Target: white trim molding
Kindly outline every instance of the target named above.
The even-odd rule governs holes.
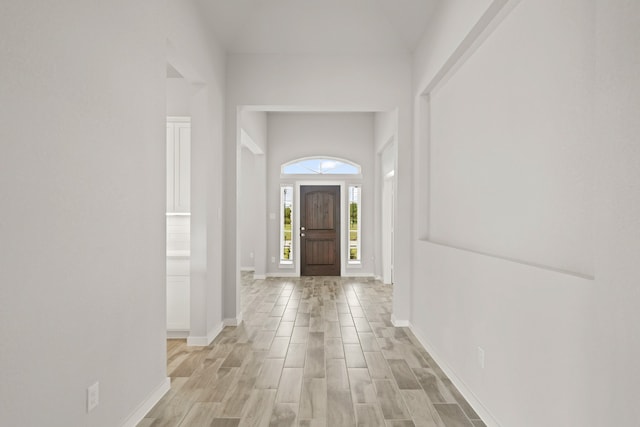
[[[237,326],[242,322],[237,319],[239,318],[227,318],[223,319],[223,326]]]
[[[187,346],[201,347],[205,347],[211,344],[216,337],[222,332],[224,326],[225,326],[223,322],[221,322],[218,327],[209,332],[206,336],[191,336],[187,337]]]
[[[253,277],[254,280],[265,280],[267,277],[267,275],[263,274],[254,274]]]
[[[270,278],[287,277],[299,277],[301,276],[297,273],[293,272],[277,272],[273,273],[268,273],[267,272],[266,277]]]
[[[396,327],[411,327],[411,324],[409,320],[399,319],[396,318],[394,314],[392,314],[390,319],[393,326]]]
[[[184,339],[188,338],[190,330],[173,330],[169,329],[168,331],[167,329],[167,339]]]
[[[122,424],[122,427],[136,427],[145,416],[160,400],[171,388],[171,379],[168,377],[162,381],[134,411]]]

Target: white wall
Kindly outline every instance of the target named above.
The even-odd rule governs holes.
[[[257,230],[256,223],[256,207],[255,198],[256,194],[255,157],[253,153],[248,149],[243,147],[241,151],[241,173],[239,185],[239,211],[237,212],[238,220],[241,224],[239,238],[240,236],[240,265],[243,270],[254,271],[255,268],[254,263],[255,251],[254,238]]]
[[[304,176],[301,180],[307,181],[325,179],[345,181],[345,192],[350,184],[362,185],[362,218],[361,265],[357,267],[347,265],[343,275],[374,275],[374,233],[373,222],[374,202],[374,162],[373,113],[268,113],[268,134],[269,148],[267,156],[268,196],[268,213],[274,213],[276,218],[280,218],[280,183],[295,184],[296,178],[281,179],[281,165],[303,157],[324,156],[346,159],[362,166],[362,178],[358,179],[329,176],[320,177],[312,175]],[[280,251],[280,221],[269,219],[268,224],[268,249],[267,256],[270,274],[292,273],[291,268],[279,267]],[[341,257],[345,258],[349,255],[344,252],[344,242],[341,241]],[[271,263],[271,257],[275,257],[275,263]]]
[[[211,37],[209,32],[203,27],[199,11],[192,2],[183,2],[168,2],[167,60],[184,77],[190,91],[189,108],[191,115],[191,243],[191,330],[188,342],[195,345],[206,345],[222,327],[222,287],[221,282],[222,232],[221,228],[223,181],[222,142],[224,131],[225,53]]]
[[[399,187],[403,188],[399,201],[403,215],[398,221],[398,238],[401,243],[397,244],[404,252],[404,267],[398,277],[394,301],[394,310],[408,318],[409,308],[409,255],[411,204],[411,168],[410,135],[411,131],[410,96],[411,71],[409,58],[405,56],[336,56],[276,55],[230,55],[228,59],[227,110],[227,136],[225,154],[225,179],[228,185],[236,181],[237,139],[237,106],[256,106],[266,110],[287,107],[297,107],[310,111],[387,111],[398,108],[399,172]],[[238,282],[239,264],[236,259],[236,219],[232,213],[236,208],[235,186],[231,186],[226,193],[225,202],[225,257],[224,261],[225,295],[224,304],[226,317],[234,317],[239,310],[239,299],[234,285]]]
[[[240,114],[240,128],[244,133],[241,138],[242,151],[238,174],[240,179],[239,198],[241,209],[238,216],[241,225],[240,230],[240,246],[238,250],[238,257],[241,267],[252,267],[256,278],[265,278],[267,266],[266,252],[267,248],[267,233],[266,229],[267,223],[266,205],[267,198],[266,153],[268,148],[267,139],[267,113],[262,111],[251,111],[243,109]],[[249,257],[252,252],[254,257]]]
[[[637,291],[640,224],[638,218],[640,199],[637,143],[638,81],[632,77],[638,73],[638,5],[627,2],[540,1],[526,0],[506,4],[507,16],[471,56],[431,96],[431,123],[421,95],[448,57],[443,52],[452,53],[484,12],[463,10],[469,2],[447,2],[434,19],[440,23],[427,37],[415,60],[416,149],[421,163],[431,165],[427,176],[416,174],[415,200],[427,199],[427,204],[416,203],[414,228],[419,229],[428,218],[428,236],[456,248],[414,238],[412,327],[491,426],[564,426],[635,425],[640,412],[635,403],[640,373],[634,366],[640,347],[638,336]],[[485,349],[485,369],[478,367],[477,347]],[[430,123],[431,139],[422,131]]]
[[[167,116],[190,117],[190,105],[192,89],[190,84],[183,78],[166,78],[167,94]]]
[[[391,213],[388,206],[385,206],[386,199],[383,194],[385,183],[385,175],[395,169],[395,165],[397,152],[397,144],[398,118],[396,109],[391,111],[379,112],[374,114],[374,127],[375,149],[376,154],[375,161],[375,199],[374,226],[376,243],[375,258],[377,261],[375,264],[375,275],[380,278],[385,279],[384,268],[385,257],[389,257],[392,250],[390,243],[383,236],[385,230],[392,224],[387,224],[386,217]],[[409,313],[401,318],[408,319]],[[395,187],[395,179],[390,184]],[[383,159],[383,154],[386,150],[387,154]],[[387,207],[387,211],[383,210]]]
[[[640,42],[640,2],[596,0],[596,40],[595,131],[597,164],[595,170],[595,202],[596,209],[595,236],[596,248],[595,283],[583,292],[590,298],[586,310],[586,327],[590,333],[585,346],[585,353],[589,355],[589,388],[607,390],[600,400],[590,392],[588,404],[592,418],[591,425],[635,425],[640,416],[639,398],[640,369],[637,362],[640,351],[640,314],[638,310],[640,274],[638,263],[640,256],[640,147],[638,143],[640,104],[640,52],[637,48]]]
[[[154,391],[166,385],[165,302],[165,9],[155,1],[93,3],[89,8],[72,1],[46,2],[28,0],[4,4],[0,20],[0,98],[0,143],[3,149],[0,158],[0,326],[2,381],[0,388],[0,411],[3,425],[28,426],[119,426]],[[86,388],[95,381],[100,381],[100,404],[92,413],[86,414]]]

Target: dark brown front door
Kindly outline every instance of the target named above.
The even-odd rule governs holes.
[[[301,243],[301,276],[340,276],[341,272],[340,268],[340,186],[300,186],[301,209],[300,227]]]

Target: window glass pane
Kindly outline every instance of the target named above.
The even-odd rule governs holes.
[[[354,263],[361,261],[361,199],[360,195],[361,191],[360,186],[349,186],[349,256],[348,261]]]
[[[280,259],[281,263],[289,263],[293,261],[292,229],[293,215],[293,186],[281,186],[281,206],[280,219],[281,229],[280,233],[281,237],[280,252]]]
[[[323,158],[314,158],[312,159],[306,159],[290,163],[283,166],[282,170],[282,174],[360,174],[360,169],[357,165],[335,159]]]

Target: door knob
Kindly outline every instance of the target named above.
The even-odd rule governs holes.
[[[301,229],[301,231],[305,231],[307,229],[303,226],[299,229]]]
[[[300,235],[301,237],[305,237],[305,233],[301,233]]]

